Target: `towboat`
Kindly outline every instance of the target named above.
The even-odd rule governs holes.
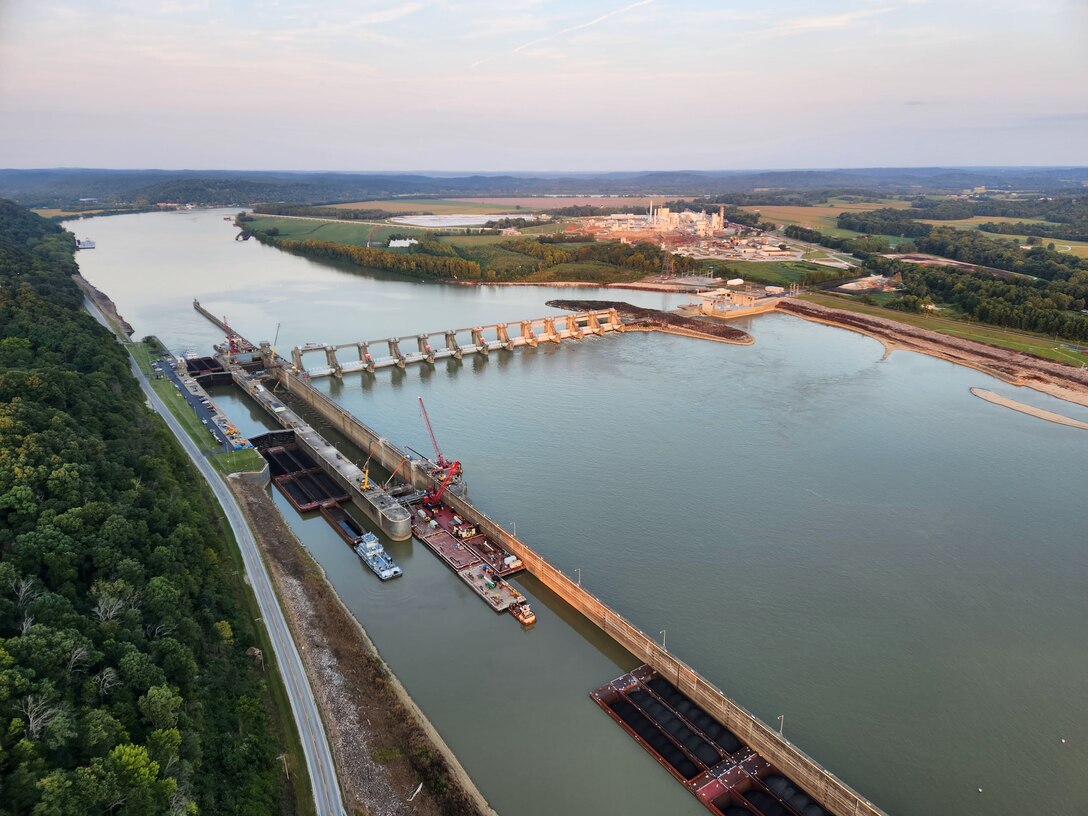
[[[536,622],[536,616],[527,602],[521,602],[510,606],[509,610],[514,617],[524,626],[529,626]]]
[[[401,569],[386,552],[378,539],[373,533],[366,532],[359,539],[353,548],[356,553],[371,569],[381,580],[385,581],[402,575]]]

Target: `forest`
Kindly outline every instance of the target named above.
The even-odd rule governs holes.
[[[890,274],[901,273],[905,292],[890,307],[910,311],[921,311],[933,304],[952,304],[962,315],[982,323],[1035,332],[1072,341],[1088,341],[1088,315],[1083,312],[1088,294],[1088,277],[1081,283],[1033,281],[1029,279],[997,279],[986,273],[943,267],[920,266],[882,259],[869,267],[874,271]]]
[[[0,786],[0,813],[63,816],[74,814],[293,814],[295,799],[278,758],[283,749],[270,715],[264,670],[246,652],[254,643],[253,621],[242,605],[244,586],[233,564],[232,543],[212,510],[207,490],[161,421],[149,411],[120,344],[82,309],[83,296],[70,278],[76,270],[73,237],[54,224],[0,199]]]

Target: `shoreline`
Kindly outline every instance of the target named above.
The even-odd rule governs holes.
[[[885,358],[896,350],[913,351],[977,370],[1016,387],[1027,387],[1068,402],[1088,407],[1088,371],[1019,352],[1011,351],[976,341],[957,338],[883,318],[827,307],[790,298],[779,303],[774,310],[813,322],[853,331],[877,339],[885,347]]]
[[[410,811],[423,816],[457,813],[466,816],[497,816],[456,756],[384,661],[366,631],[329,582],[326,573],[298,539],[263,487],[234,477],[227,480],[254,531],[311,684],[327,733],[346,798],[361,812],[373,814],[406,814],[405,798],[423,781],[423,791],[413,802]]]
[[[693,291],[689,288],[682,288],[665,284],[630,282],[599,283],[576,281],[477,281],[446,280],[438,282],[452,285],[473,287],[494,286],[525,287],[589,288],[600,289],[619,289],[637,291],[648,291],[675,294],[689,294]]]

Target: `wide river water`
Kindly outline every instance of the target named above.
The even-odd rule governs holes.
[[[870,338],[781,315],[767,315],[745,325],[758,342],[738,347],[669,336],[631,334],[471,359],[315,382],[336,400],[399,445],[431,450],[415,398],[424,396],[444,453],[463,462],[473,501],[562,568],[649,633],[666,632],[667,646],[769,724],[784,714],[785,736],[889,813],[1084,816],[1088,811],[1088,546],[1084,506],[1088,434],[990,404],[968,393],[978,386],[1085,421],[1088,411],[934,358],[884,350]],[[707,812],[590,701],[587,692],[633,666],[631,658],[528,578],[519,582],[539,615],[531,631],[490,612],[420,543],[387,544],[406,576],[379,584],[320,517],[301,517],[273,490],[275,500],[399,676],[500,814],[698,814]],[[546,288],[442,286],[318,264],[234,237],[223,210],[98,218],[68,226],[99,247],[77,256],[84,276],[112,297],[139,335],[156,334],[174,350],[209,351],[219,332],[190,308],[194,296],[253,340],[278,338],[281,353],[304,341],[344,342],[543,316],[550,297],[614,297],[660,308],[675,304],[669,295]],[[222,387],[215,397],[247,434],[272,425],[240,392]]]

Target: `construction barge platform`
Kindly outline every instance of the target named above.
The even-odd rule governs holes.
[[[832,816],[829,812],[777,768],[649,666],[644,665],[591,692],[590,697],[605,711],[711,812],[720,816]]]
[[[505,577],[525,569],[521,561],[482,535],[475,526],[464,522],[444,505],[431,506],[417,506],[412,521],[413,535],[432,551],[496,612],[509,612],[525,626],[535,622],[536,616],[531,610],[524,595],[506,581]]]

